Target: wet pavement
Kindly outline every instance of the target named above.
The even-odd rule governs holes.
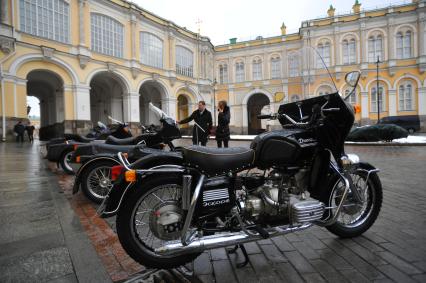
[[[231,256],[222,248],[204,253],[186,268],[194,272],[193,276],[180,270],[164,271],[147,270],[130,259],[121,248],[114,232],[114,218],[107,222],[95,216],[96,208],[80,193],[74,196],[70,193],[73,178],[57,171],[54,165],[40,158],[37,145],[0,144],[0,282],[89,282],[128,281],[137,282],[147,281],[244,282],[393,282],[426,282],[426,146],[408,146],[349,146],[346,151],[358,154],[362,160],[370,163],[381,169],[380,176],[384,190],[384,200],[382,210],[377,221],[372,228],[359,238],[340,240],[325,229],[317,227],[309,230],[245,245],[250,256],[250,264],[243,268],[236,268],[236,263],[242,260],[241,252]],[[231,145],[247,146],[248,142],[231,142]],[[177,143],[188,144],[188,140]],[[215,146],[212,140],[209,145]]]

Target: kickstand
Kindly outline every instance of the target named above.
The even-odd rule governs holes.
[[[240,244],[236,245],[232,248],[228,248],[225,250],[229,253],[227,254],[232,254],[236,253],[237,249],[240,248],[244,256],[244,261],[236,264],[237,269],[238,268],[241,268],[245,266],[249,263],[249,258],[246,250],[243,244]]]

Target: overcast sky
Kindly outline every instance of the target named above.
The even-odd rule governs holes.
[[[197,32],[198,28],[196,23],[199,18],[202,21],[201,26],[201,34],[209,37],[214,45],[228,43],[229,38],[235,37],[242,40],[251,39],[259,35],[266,36],[279,35],[282,22],[286,24],[288,33],[298,31],[302,21],[321,17],[326,15],[329,5],[332,4],[336,9],[336,13],[350,12],[355,0],[333,0],[329,1],[319,0],[219,0],[212,1],[200,0],[131,0],[135,3],[145,9],[188,29]],[[378,0],[360,0],[363,8],[372,8],[385,6],[394,3],[404,3],[400,1]]]

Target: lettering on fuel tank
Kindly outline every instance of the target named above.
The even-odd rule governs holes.
[[[303,139],[304,138],[299,138],[298,141],[300,144],[311,143],[313,143],[317,141],[313,138],[309,138]]]

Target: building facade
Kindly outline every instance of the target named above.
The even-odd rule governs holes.
[[[380,116],[397,115],[426,115],[426,98],[425,1],[420,1],[367,11],[355,3],[352,13],[336,16],[331,6],[327,17],[303,22],[297,34],[287,34],[283,23],[280,36],[237,42],[234,38],[230,44],[213,47],[208,38],[188,30],[126,1],[117,0],[1,0],[0,46],[0,67],[1,89],[0,112],[2,119],[0,126],[3,139],[13,136],[12,129],[16,121],[28,118],[26,96],[35,96],[40,100],[41,120],[41,137],[48,138],[67,132],[84,133],[96,121],[108,122],[108,116],[128,122],[136,129],[139,123],[149,124],[158,122],[148,111],[148,102],[156,104],[171,116],[181,119],[196,107],[197,100],[205,100],[209,108],[223,98],[231,107],[231,127],[233,132],[255,134],[266,127],[254,117],[262,111],[276,111],[280,104],[331,92],[334,86],[325,77],[323,69],[311,69],[304,61],[303,49],[315,48],[324,59],[339,91],[345,93],[347,89],[344,80],[345,73],[352,70],[361,70],[362,76],[357,92],[351,102],[362,106],[356,120],[362,124],[374,122],[380,109]],[[379,87],[377,92],[376,63],[379,57]]]

